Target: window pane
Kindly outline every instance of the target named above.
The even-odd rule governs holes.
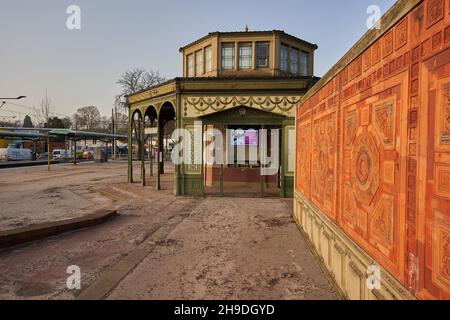
[[[265,68],[269,67],[269,44],[267,43],[260,43],[256,45],[256,66],[259,68]]]
[[[291,55],[290,60],[291,64],[290,69],[291,73],[297,74],[298,73],[299,61],[299,51],[298,49],[292,48],[291,51]]]
[[[300,74],[305,76],[308,75],[308,71],[309,57],[309,53],[307,52],[302,51],[301,55],[301,59]]]
[[[212,54],[211,47],[207,47],[206,49],[205,47],[205,72],[209,72],[212,71]]]
[[[196,76],[199,76],[203,74],[203,55],[201,50],[195,53],[196,67]]]
[[[187,76],[189,77],[193,77],[194,75],[194,56],[195,55],[191,54],[187,56]]]
[[[280,69],[283,71],[288,71],[288,63],[289,47],[285,45],[283,45],[281,46],[280,57]]]
[[[234,69],[235,65],[235,56],[234,45],[232,44],[226,44],[222,45],[222,69]]]
[[[252,45],[250,44],[241,44],[239,47],[239,68],[242,69],[248,69],[252,67]]]

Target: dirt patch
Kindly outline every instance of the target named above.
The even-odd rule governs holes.
[[[53,199],[58,198],[62,198],[63,196],[63,190],[60,188],[50,188],[43,191],[43,195],[39,196],[39,198],[49,198]]]
[[[29,298],[41,296],[48,294],[54,291],[54,288],[49,285],[49,284],[41,282],[24,282],[20,281],[16,283],[15,284],[15,289],[16,287],[15,293],[18,297]]]
[[[182,245],[182,241],[171,239],[166,239],[164,240],[157,241],[154,243],[158,246],[167,247],[179,246]]]
[[[284,227],[290,224],[294,224],[295,223],[292,217],[288,216],[283,216],[271,217],[269,218],[258,215],[256,217],[255,215],[255,220],[261,225],[263,225],[268,228],[279,228]]]

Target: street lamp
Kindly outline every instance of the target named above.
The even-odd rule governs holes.
[[[1,103],[0,108],[4,106],[6,103],[7,102],[3,100],[20,100],[26,98],[26,96],[19,96],[15,98],[0,98]]]
[[[26,98],[26,96],[19,96],[15,98],[0,98],[0,100],[20,100]]]

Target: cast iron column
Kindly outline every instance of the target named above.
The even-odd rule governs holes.
[[[156,156],[157,162],[157,173],[156,190],[161,190],[160,178],[161,172],[160,154],[161,152],[161,133],[160,135],[161,127],[161,122],[159,114],[158,115],[158,122],[157,129],[158,127],[157,138],[157,158]]]
[[[145,169],[145,117],[141,117],[140,133],[141,147],[141,171],[142,185],[144,188],[146,184]]]
[[[131,109],[129,105],[128,106],[129,111],[128,124],[128,183],[133,183],[133,175],[132,156],[132,123]]]
[[[163,121],[158,122],[161,123],[160,131],[158,132],[160,136],[159,140],[160,146],[160,154],[162,154],[161,158],[159,160],[160,165],[160,169],[159,169],[161,174],[164,174],[164,132],[165,122]]]
[[[261,198],[265,197],[265,190],[266,176],[263,175],[263,168],[262,157],[260,160],[260,173],[261,193]],[[263,155],[265,156],[263,157],[267,157],[268,150],[267,146],[268,142],[268,136],[267,131],[262,131],[265,130],[265,126],[263,124],[261,127],[261,133],[265,135],[265,139],[266,144],[263,149],[263,153],[261,153],[261,143],[260,146],[260,154]]]

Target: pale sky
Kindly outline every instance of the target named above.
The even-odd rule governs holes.
[[[115,95],[121,91],[116,82],[120,75],[128,69],[135,67],[158,70],[168,79],[182,75],[179,48],[213,31],[242,31],[247,23],[250,30],[269,30],[278,29],[318,45],[315,58],[315,76],[322,76],[367,30],[368,6],[378,4],[383,14],[396,0],[280,0],[276,1],[260,0],[229,0],[225,1],[207,0],[70,0],[0,0],[0,97],[27,95],[27,99],[17,102],[24,107],[7,105],[0,110],[0,120],[14,116],[22,118],[33,112],[25,107],[35,107],[47,92],[59,116],[71,115],[81,106],[96,105],[103,115],[110,115]],[[66,28],[67,8],[71,5],[78,5],[81,9],[81,30],[70,30]]]

